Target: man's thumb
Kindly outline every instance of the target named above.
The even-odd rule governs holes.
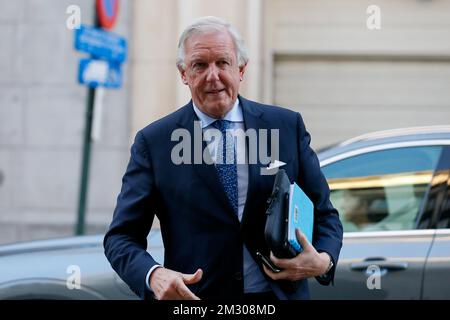
[[[297,239],[300,245],[302,246],[303,250],[305,250],[309,248],[310,244],[308,240],[304,234],[297,228],[295,231]]]
[[[193,284],[198,282],[201,280],[203,273],[202,269],[198,269],[194,274],[182,274],[184,284]]]

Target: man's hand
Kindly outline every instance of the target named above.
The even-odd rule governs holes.
[[[264,270],[267,275],[274,280],[280,280],[282,279],[294,281],[322,275],[327,271],[330,262],[330,258],[328,254],[323,252],[319,254],[299,229],[296,229],[296,236],[303,249],[303,251],[295,257],[291,259],[277,259],[271,251],[270,258],[274,263],[274,264],[284,270],[278,273],[273,272],[263,265]]]
[[[157,300],[199,300],[201,299],[190,291],[186,284],[193,284],[199,282],[204,272],[199,268],[194,274],[185,274],[161,267],[157,267],[152,273],[149,282]]]

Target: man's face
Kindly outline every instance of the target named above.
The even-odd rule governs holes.
[[[226,29],[206,34],[194,34],[185,41],[185,70],[179,68],[183,83],[189,86],[192,98],[197,107],[203,112],[215,118],[221,118],[232,108],[238,94],[239,89],[239,85],[245,71],[245,65],[240,67],[238,65],[235,46],[230,35]]]

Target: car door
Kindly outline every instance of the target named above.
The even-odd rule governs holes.
[[[430,201],[426,211],[432,226],[436,228],[436,232],[426,264],[423,288],[423,299],[450,299],[450,205],[450,147],[446,147],[441,167],[440,173],[436,178],[433,187],[433,201]]]
[[[420,299],[424,266],[435,231],[424,228],[419,230],[422,209],[430,189],[430,185],[442,152],[442,146],[409,146],[404,142],[398,145],[378,146],[350,152],[346,155],[341,155],[338,160],[324,165],[322,169],[330,186],[332,203],[338,209],[344,229],[344,239],[333,287],[322,287],[315,281],[310,281],[312,299]]]

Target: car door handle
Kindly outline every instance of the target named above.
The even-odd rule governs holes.
[[[373,258],[369,258],[367,259],[366,259],[362,262],[356,263],[352,263],[351,265],[351,269],[355,271],[367,271],[371,266],[375,266],[379,267],[383,274],[388,270],[392,271],[396,271],[405,270],[409,267],[407,262],[396,262],[387,260],[384,258],[379,258],[375,259]]]

